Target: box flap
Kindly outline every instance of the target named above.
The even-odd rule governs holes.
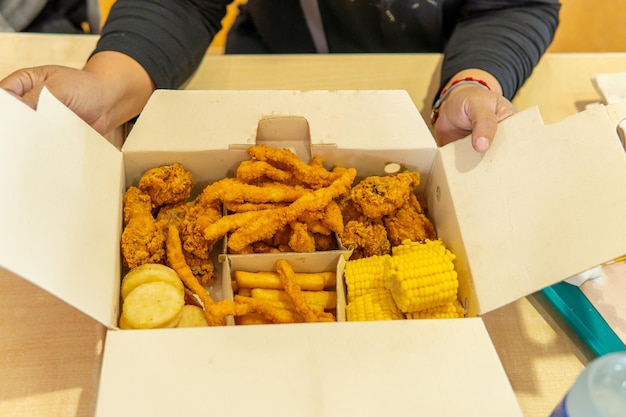
[[[0,209],[0,265],[46,290],[106,325],[114,322],[116,301],[119,288],[119,239],[121,223],[121,194],[123,179],[122,156],[120,152],[44,89],[39,99],[38,110],[34,111],[6,92],[0,89],[0,125],[3,133],[0,140],[0,180],[4,197]]]
[[[470,313],[484,313],[626,253],[626,156],[616,133],[615,117],[610,117],[606,106],[597,106],[550,125],[544,125],[537,108],[528,109],[502,122],[492,147],[484,155],[474,152],[468,138],[442,147],[428,187],[429,207],[441,236],[459,256],[460,270],[469,274],[477,296],[470,304]]]
[[[108,332],[96,416],[200,416],[208,413],[220,416],[272,415],[277,417],[370,416],[462,416],[473,417],[522,416],[513,392],[481,319],[445,320],[344,323],[321,323],[211,328]]]
[[[425,184],[437,147],[432,135],[406,91],[395,90],[379,91],[266,91],[262,90],[242,91],[180,91],[158,90],[153,94],[126,141],[123,149],[128,166],[133,166],[133,170],[126,172],[127,182],[132,183],[147,169],[160,164],[170,163],[176,158],[192,172],[206,165],[207,158],[230,169],[245,157],[234,152],[217,154],[211,151],[244,149],[257,143],[257,132],[260,119],[278,117],[304,117],[310,128],[310,153],[339,165],[364,167],[358,171],[360,176],[379,174],[387,162],[417,166]],[[187,152],[194,151],[196,156]]]

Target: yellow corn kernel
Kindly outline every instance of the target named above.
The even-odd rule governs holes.
[[[407,319],[421,319],[444,318],[461,318],[465,316],[465,312],[463,307],[459,301],[456,299],[451,303],[445,304],[440,306],[427,309],[411,313],[406,313],[405,315]]]
[[[368,292],[356,298],[346,306],[346,317],[347,321],[368,321],[391,320],[399,320],[404,319],[404,315],[397,307],[388,289],[381,288],[376,289],[372,289]]]
[[[374,256],[347,261],[344,271],[345,282],[347,287],[347,292],[348,304],[356,298],[361,296],[373,289],[385,288],[384,277],[385,261],[383,260],[389,256],[388,255]]]
[[[392,249],[392,255],[387,261],[386,278],[389,289],[399,309],[405,313],[411,313],[450,303],[457,298],[458,280],[453,261],[455,257],[443,244],[441,240],[427,240],[423,243],[406,241]]]

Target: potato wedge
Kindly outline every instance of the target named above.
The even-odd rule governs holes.
[[[138,286],[129,293],[127,295],[122,304],[122,313],[120,319],[120,325],[130,328],[141,329],[175,327],[179,322],[184,304],[184,295],[182,291],[170,284],[158,281],[143,284]]]
[[[140,285],[152,282],[164,282],[173,286],[183,293],[184,287],[182,282],[177,273],[171,268],[162,264],[148,263],[136,267],[130,270],[123,278],[121,286],[121,293],[122,299],[125,299],[128,294]]]
[[[176,327],[182,328],[183,327],[204,327],[208,326],[208,324],[203,309],[198,306],[194,305],[184,305],[182,309],[180,320]]]

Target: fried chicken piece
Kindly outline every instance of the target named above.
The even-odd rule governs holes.
[[[150,196],[136,187],[130,187],[123,196],[123,217],[124,227],[121,238],[121,249],[123,264],[131,268],[147,263],[163,263],[165,258],[165,239],[163,231],[161,227],[152,214],[152,204]]]
[[[204,230],[214,224],[222,218],[222,210],[221,205],[217,200],[210,203],[204,203],[196,199],[190,207],[186,216],[180,225],[181,235],[184,249],[201,259],[209,259],[211,251],[214,245],[222,236],[219,236],[213,239],[208,239],[205,235]]]
[[[293,174],[287,171],[278,168],[264,161],[252,160],[241,161],[236,172],[236,178],[244,183],[252,184],[258,182],[265,182],[269,180],[285,184],[294,184],[295,178]]]
[[[344,224],[352,220],[358,220],[364,217],[360,210],[356,204],[353,200],[350,193],[346,193],[336,200],[336,202],[340,209],[342,216]]]
[[[359,211],[369,218],[380,218],[389,215],[400,207],[405,204],[409,196],[418,185],[420,180],[419,173],[407,171],[395,175],[381,176],[373,176],[367,177],[358,183],[351,191],[351,197]]]
[[[315,242],[315,246],[317,251],[324,251],[333,250],[337,248],[337,240],[334,235],[326,235],[317,233],[313,233],[314,238]]]
[[[288,205],[288,203],[245,203],[225,202],[224,206],[229,213],[242,213],[252,211],[257,211],[276,208],[284,207]]]
[[[294,221],[289,223],[292,230],[291,235],[289,239],[289,247],[295,252],[315,252],[315,240],[313,235],[308,229],[306,224]]]
[[[341,235],[341,240],[344,247],[353,249],[350,259],[358,259],[371,256],[389,254],[391,250],[391,245],[388,239],[385,227],[381,219],[368,219],[362,218],[362,220],[353,220],[349,221],[345,224],[344,231]]]
[[[181,203],[165,205],[160,208],[157,217],[157,221],[166,234],[168,226],[173,225],[182,230],[183,252],[186,261],[193,273],[202,285],[213,283],[216,277],[214,264],[210,256],[210,251],[213,245],[205,241],[201,231],[199,232],[196,226],[204,227],[203,220],[211,221],[214,217],[208,218],[200,216],[200,221],[198,217],[199,208],[192,202]],[[202,254],[202,256],[196,255],[196,252]],[[185,249],[185,245],[192,250]],[[219,218],[218,214],[211,214],[218,217]]]
[[[193,183],[193,177],[191,173],[185,170],[183,166],[179,163],[173,163],[173,164],[150,169],[145,172],[139,181],[138,188],[149,195],[152,201],[153,209],[163,206],[161,205],[178,203],[187,200],[190,196]]]
[[[423,212],[421,207],[415,194],[411,193],[407,202],[401,207],[389,216],[385,216],[383,220],[386,228],[389,240],[392,246],[397,246],[407,239],[418,242],[428,239],[432,240],[436,239],[436,232],[433,225]]]
[[[344,171],[342,175],[331,183],[328,187],[320,188],[314,191],[306,193],[287,207],[257,212],[263,215],[258,215],[231,234],[228,240],[228,247],[235,251],[240,250],[249,244],[253,242],[269,238],[275,235],[277,231],[284,227],[290,222],[295,220],[306,211],[317,211],[322,209],[328,205],[331,201],[345,193],[349,190],[356,176],[356,170],[351,168]]]
[[[230,178],[225,178],[206,186],[197,199],[202,204],[210,204],[215,201],[220,201],[224,203],[271,203],[292,202],[307,192],[307,189],[301,186],[294,186],[277,183],[264,183],[256,185],[244,183],[236,179]]]
[[[302,292],[301,287],[295,282],[295,272],[289,263],[285,260],[278,260],[276,266],[279,277],[284,290],[293,303],[297,312],[303,317],[305,322],[322,322],[335,321],[334,317],[332,314],[324,312],[323,310],[318,312],[312,309]]]
[[[313,158],[312,164],[308,164],[300,160],[297,155],[288,149],[279,149],[263,144],[259,144],[248,149],[248,154],[253,158],[259,161],[267,162],[277,167],[293,174],[297,180],[311,188],[316,189],[329,186],[332,182],[343,173],[330,171],[323,167],[320,158]]]

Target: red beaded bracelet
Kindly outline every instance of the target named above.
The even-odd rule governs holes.
[[[431,124],[434,125],[437,120],[439,116],[439,110],[441,105],[446,98],[453,89],[461,85],[467,84],[471,84],[480,86],[489,90],[491,90],[490,86],[483,80],[472,78],[474,77],[466,77],[454,81],[445,89],[441,93],[439,97],[435,102],[432,109],[431,118]]]

